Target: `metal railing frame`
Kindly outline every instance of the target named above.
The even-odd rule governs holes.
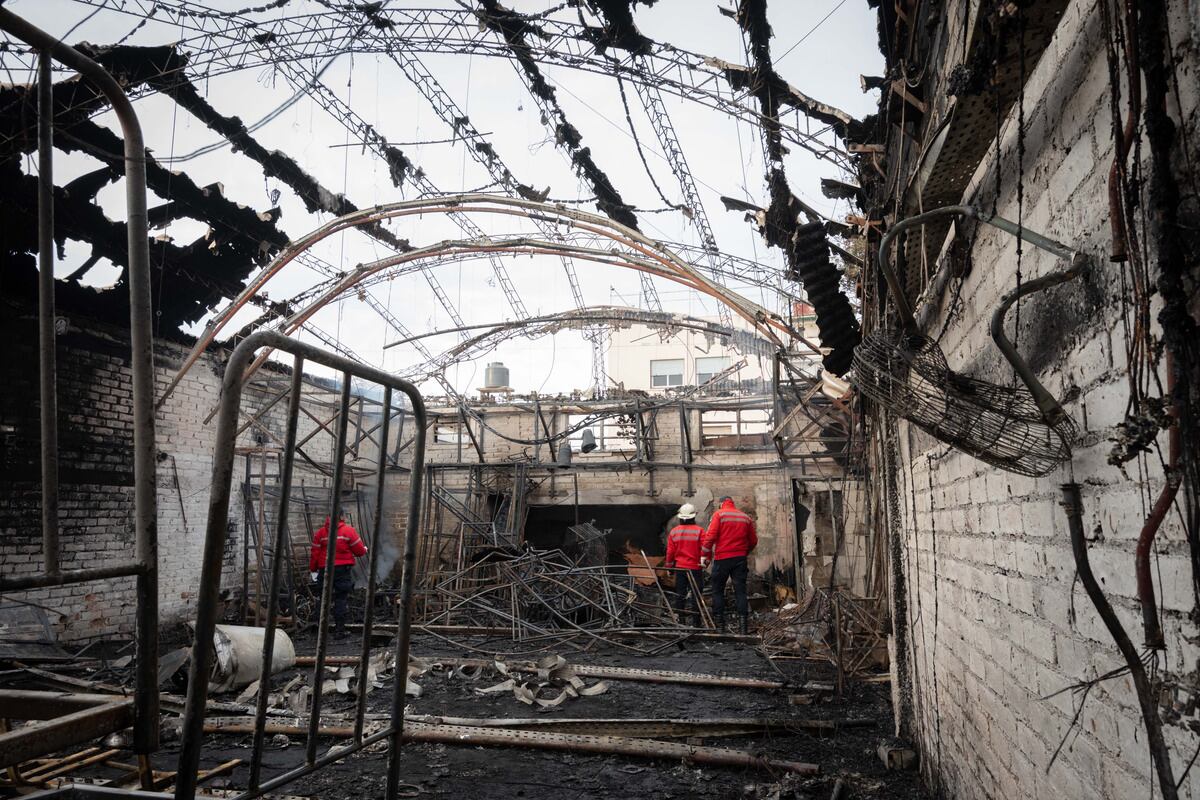
[[[342,372],[342,391],[337,427],[329,520],[338,520],[349,417],[351,377],[360,378],[384,386],[384,413],[376,476],[376,493],[370,569],[361,646],[361,681],[365,678],[373,622],[376,569],[383,516],[384,474],[389,465],[387,442],[394,389],[408,396],[416,424],[399,601],[399,622],[395,650],[395,683],[390,727],[364,737],[366,692],[358,692],[354,733],[351,743],[317,756],[324,664],[328,641],[333,579],[324,580],[304,764],[262,782],[260,778],[270,673],[277,620],[276,598],[278,594],[282,560],[276,556],[272,563],[262,666],[263,683],[258,693],[249,785],[237,800],[257,797],[384,739],[390,740],[386,797],[390,800],[398,797],[404,705],[411,626],[411,606],[415,579],[416,543],[420,514],[427,418],[423,399],[413,383],[268,330],[250,335],[233,352],[225,369],[214,451],[213,471],[194,641],[189,672],[189,690],[183,719],[175,798],[189,800],[195,796],[201,751],[209,669],[215,651],[214,641],[235,456],[239,409],[249,367],[262,347],[290,353],[294,359],[275,536],[275,554],[288,545],[288,510],[301,398],[300,385],[305,360]],[[330,535],[326,555],[326,576],[332,576],[337,537]]]
[[[0,6],[0,28],[39,51],[38,120],[39,180],[39,309],[43,550],[44,574],[0,577],[0,592],[45,588],[129,576],[136,577],[137,627],[134,749],[142,761],[143,782],[149,779],[148,756],[156,750],[159,742],[157,524],[152,309],[147,223],[145,148],[140,124],[128,97],[114,78],[100,64]],[[104,94],[116,115],[123,134],[126,193],[132,389],[134,436],[135,561],[90,569],[61,570],[58,519],[58,475],[54,297],[53,144],[53,88],[50,75],[51,58],[75,70]]]

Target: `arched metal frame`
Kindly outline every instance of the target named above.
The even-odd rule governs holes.
[[[715,337],[732,338],[738,331],[714,322],[690,316],[623,307],[598,306],[508,322],[476,325],[467,328],[488,329],[475,336],[465,339],[423,363],[399,372],[399,377],[418,382],[429,378],[446,363],[478,358],[492,351],[502,343],[516,337],[536,338],[569,329],[575,329],[598,324],[621,326],[639,325],[662,330],[688,330]],[[456,332],[452,331],[437,331],[388,344],[385,348],[422,338]],[[755,339],[761,346],[774,348],[774,344],[764,339]]]
[[[458,240],[440,242],[357,266],[306,306],[290,315],[279,330],[286,334],[294,332],[317,311],[371,275],[392,267],[447,252],[504,252],[535,255],[559,255],[651,273],[706,294],[729,307],[779,348],[785,349],[787,339],[806,345],[813,353],[820,354],[818,345],[804,338],[779,315],[722,286],[660,244],[633,229],[602,216],[558,205],[487,194],[465,193],[393,203],[362,210],[336,218],[289,244],[274,260],[249,282],[239,295],[210,321],[159,400],[160,406],[237,311],[259,292],[289,263],[318,242],[340,231],[388,219],[439,213],[482,213],[506,216],[547,218],[553,223],[600,236],[633,251],[606,250],[526,237],[498,241]],[[271,354],[267,349],[249,366],[248,375],[256,371]]]

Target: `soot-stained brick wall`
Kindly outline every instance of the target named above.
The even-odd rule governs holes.
[[[927,780],[947,798],[1150,798],[1152,766],[1131,680],[1125,675],[1096,685],[1079,713],[1080,696],[1067,688],[1118,668],[1124,662],[1076,579],[1059,485],[1072,479],[1080,484],[1093,568],[1135,644],[1142,639],[1134,575],[1134,544],[1164,479],[1157,455],[1129,464],[1125,475],[1106,460],[1128,396],[1121,267],[1108,261],[1110,243],[1107,185],[1113,150],[1108,73],[1099,7],[1094,0],[1071,2],[1051,44],[1025,88],[1024,225],[1086,251],[1095,266],[1088,277],[1021,302],[1018,347],[1082,429],[1072,464],[1037,480],[995,470],[903,424],[898,425],[900,554],[907,591],[907,663],[913,688],[907,722],[917,738]],[[988,336],[987,321],[997,301],[1017,282],[1015,238],[981,225],[971,251],[974,265],[961,290],[961,312],[949,321],[942,344],[952,368],[1000,383],[1014,380]],[[1154,567],[1168,644],[1159,664],[1167,679],[1194,677],[1200,655],[1191,582],[1193,569],[1177,514],[1170,516],[1158,535]],[[1200,31],[1200,3],[1169,2],[1182,108],[1171,97],[1169,110],[1193,144],[1198,140],[1196,44]],[[1017,220],[1016,176],[1017,140],[1014,110],[1002,135],[1003,190],[996,200],[999,215]],[[1177,777],[1182,775],[1197,746],[1196,736],[1176,723],[1165,726]],[[1027,246],[1020,264],[1024,281],[1062,267],[1051,256]],[[994,177],[984,166],[965,199],[987,206],[992,200]],[[1200,771],[1192,768],[1180,791],[1183,797],[1200,798]],[[938,332],[946,321],[944,309],[931,325]]]
[[[91,568],[128,562],[134,553],[131,385],[127,332],[117,328],[70,317],[57,338],[60,463],[60,531],[63,569]],[[206,355],[192,368],[156,416],[160,623],[164,629],[194,617],[207,517],[216,421],[203,422],[220,398],[221,358]],[[0,373],[0,499],[0,568],[8,576],[42,571],[38,351],[35,309],[8,305],[0,322],[0,338],[6,343]],[[132,633],[135,616],[135,596],[132,578],[10,594],[11,598],[44,605],[59,637],[65,641]],[[241,587],[242,547],[245,527],[240,487],[245,473],[245,458],[236,459],[223,585],[237,593]],[[161,393],[180,366],[187,349],[175,344],[158,342],[155,355],[156,390]],[[259,408],[281,385],[247,387],[243,408]],[[308,536],[302,515],[292,517],[296,552],[306,561]],[[279,403],[262,422],[282,439],[285,403]],[[300,468],[296,478],[310,487],[327,486],[323,476]],[[315,457],[328,459],[329,444],[319,437],[306,447]],[[254,428],[244,432],[238,444],[254,444]],[[315,427],[311,419],[301,424],[301,435]]]

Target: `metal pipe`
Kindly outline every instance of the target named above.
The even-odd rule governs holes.
[[[1072,548],[1078,576],[1089,598],[1125,660],[1134,684],[1147,734],[1148,744],[1160,783],[1160,791],[1164,800],[1177,800],[1178,796],[1170,760],[1170,754],[1164,739],[1155,694],[1138,653],[1104,594],[1090,566],[1087,543],[1083,529],[1080,488],[1078,484],[1070,483],[1060,486],[1063,496],[1062,505],[1068,519]]]
[[[678,256],[636,231],[599,215],[520,199],[474,193],[468,193],[410,201],[404,201],[357,211],[330,221],[305,236],[295,240],[252,280],[231,304],[210,322],[159,400],[162,404],[228,320],[281,269],[314,243],[344,229],[394,218],[440,213],[474,212],[526,217],[542,215],[578,230],[592,233],[633,249],[646,258],[659,263],[666,277],[688,285],[723,302],[765,334],[775,339],[774,331],[785,334],[819,353],[819,348],[790,327],[780,316],[706,278]],[[394,257],[395,263],[419,257],[422,251],[439,252],[456,243],[442,243]],[[645,270],[645,260],[628,253],[611,254],[625,260],[624,266]],[[361,268],[351,272],[341,283],[347,288],[367,276]],[[546,242],[547,252],[573,249]],[[483,250],[477,243],[461,242],[461,246]],[[390,259],[374,263],[377,269]],[[502,245],[495,250],[512,249],[507,245]],[[335,286],[334,293],[343,290]]]
[[[56,375],[54,197],[53,168],[53,101],[52,56],[44,48],[38,55],[38,262],[40,373],[40,412],[43,562],[46,575],[56,575],[60,570],[60,547],[58,517],[59,497]]]
[[[0,593],[15,591],[62,586],[121,577],[138,576],[143,572],[143,565],[135,562],[87,569],[61,571],[56,575],[37,574],[0,577]]]
[[[383,522],[385,481],[388,457],[387,446],[390,429],[392,389],[389,385],[384,391],[382,428],[378,451],[378,462],[375,485],[374,512],[374,528],[372,532],[366,606],[364,618],[360,654],[360,667],[358,681],[354,738],[357,743],[362,743],[365,720],[367,693],[365,682],[368,678],[367,670],[374,617],[374,602],[377,586],[377,572],[381,538],[385,529]]]
[[[335,579],[335,558],[341,515],[341,499],[350,411],[351,375],[348,371],[343,371],[340,404],[336,431],[333,442],[334,456],[330,510],[326,521],[327,533],[325,559],[318,625],[316,660],[314,667],[309,724],[310,734],[306,743],[306,762],[310,764],[316,761],[317,740],[315,732],[319,726],[324,684],[324,658],[328,647],[329,625]]]
[[[249,787],[252,791],[258,787],[261,767],[265,720],[270,692],[270,679],[277,621],[277,600],[282,567],[284,549],[290,547],[288,527],[288,514],[293,474],[299,413],[302,397],[303,357],[297,353],[294,357],[284,448],[280,490],[269,588],[266,596],[267,612],[260,683],[257,701],[249,780]],[[265,497],[259,501],[265,503]]]
[[[1154,650],[1165,650],[1165,644],[1162,627],[1159,619],[1150,560],[1154,541],[1161,525],[1173,504],[1183,477],[1179,467],[1182,434],[1178,417],[1178,407],[1173,401],[1167,412],[1171,420],[1168,436],[1168,458],[1165,470],[1165,483],[1140,533],[1135,553],[1135,563],[1137,591],[1141,607],[1145,647]],[[1175,377],[1174,362],[1171,351],[1167,349],[1165,359],[1167,377],[1167,397],[1175,398]]]
[[[1052,426],[1060,424],[1067,416],[1060,403],[1045,389],[1004,332],[1004,319],[1009,308],[1022,297],[1072,280],[1082,274],[1089,262],[1083,254],[1073,253],[1071,266],[1066,270],[1024,282],[1004,295],[993,313],[990,325],[991,336],[996,345],[1030,391],[1046,422]]]
[[[360,364],[274,332],[256,332],[242,341],[230,356],[222,384],[222,394],[214,447],[213,470],[191,665],[189,669],[190,684],[182,724],[175,796],[178,800],[192,800],[197,787],[196,775],[200,760],[207,693],[207,674],[212,655],[231,493],[239,408],[244,388],[246,368],[260,348],[271,347],[403,392],[411,401],[418,426],[414,448],[409,522],[406,534],[405,577],[401,585],[401,597],[411,603],[417,519],[421,510],[420,488],[424,472],[425,432],[427,419],[423,400],[414,385],[383,371]],[[355,746],[320,758],[301,767],[261,783],[256,791],[242,796],[257,796],[361,748]],[[388,771],[399,775],[399,737],[387,731],[364,738],[363,746],[391,735],[392,745]],[[411,617],[406,611],[402,613],[397,648],[402,648],[406,664]],[[404,685],[397,682],[398,707],[394,704],[392,726],[398,726],[403,718]],[[406,669],[399,669],[397,681],[405,680]]]
[[[1028,294],[1055,286],[1078,277],[1090,265],[1087,257],[1078,251],[1011,221],[967,205],[937,208],[896,222],[884,235],[879,248],[879,262],[905,332],[916,337],[921,335],[912,310],[902,290],[897,276],[887,258],[887,248],[900,232],[933,219],[948,216],[960,216],[976,219],[1013,235],[1060,258],[1069,259],[1071,264],[1066,270],[1022,283],[1002,298],[991,319],[991,335],[997,346],[1031,392],[1046,422],[1054,427],[1067,417],[1058,401],[1044,388],[1004,333],[1003,322],[1008,309],[1019,299]]]
[[[919,335],[919,329],[914,318],[912,308],[887,257],[888,248],[895,237],[903,231],[937,218],[948,216],[961,216],[974,219],[989,224],[1062,258],[1077,260],[1077,251],[1065,245],[1006,219],[967,205],[953,205],[935,209],[900,220],[893,224],[884,235],[880,243],[878,262],[887,283],[903,327],[907,333]]]
[[[399,602],[399,613],[395,663],[396,685],[393,690],[392,719],[393,732],[390,741],[385,800],[396,800],[399,796],[400,774],[400,751],[403,740],[404,707],[412,621],[412,600],[415,581],[417,540],[422,478],[424,474],[425,446],[427,415],[422,396],[411,384],[400,382],[400,389],[407,394],[411,402],[417,432],[414,447],[410,485],[409,513],[407,518]]]

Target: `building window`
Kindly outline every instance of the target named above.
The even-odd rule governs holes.
[[[771,446],[772,423],[770,408],[744,408],[731,410],[704,410],[701,414],[701,447],[712,449],[755,449]]]
[[[679,386],[683,385],[685,359],[670,359],[668,360],[651,360],[651,367],[652,387],[657,388]]]
[[[585,429],[591,432],[596,446],[595,452],[612,452],[631,451],[636,449],[636,427],[632,415],[619,415],[594,421],[589,425],[570,434],[568,440],[574,452],[581,453]],[[573,427],[588,419],[588,415],[568,415],[567,427]]]
[[[435,419],[433,442],[441,444],[457,444],[466,440],[466,436],[461,424],[458,420],[452,421],[441,421]]]
[[[731,358],[722,356],[720,357],[698,357],[695,359],[696,375],[696,386],[705,384],[717,374],[730,367],[731,363]],[[727,383],[722,381],[721,384]]]

